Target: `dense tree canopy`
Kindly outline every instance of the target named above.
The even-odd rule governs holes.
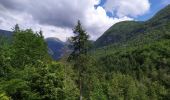
[[[71,76],[74,76],[74,73],[72,69],[63,65],[58,62],[52,61],[47,51],[48,49],[41,32],[40,33],[34,32],[30,29],[25,30],[21,30],[17,24],[15,28],[12,40],[9,40],[13,42],[6,41],[7,39],[3,37],[0,40],[0,74],[0,100],[55,100],[60,100],[64,99],[69,100],[73,100],[77,99],[78,95],[78,91],[79,91],[75,83],[75,82]],[[67,69],[70,73],[68,75]]]
[[[21,30],[18,25],[15,26],[12,39],[8,39],[7,37],[0,37],[0,100],[76,100],[80,99],[87,100],[170,100],[170,37],[169,39],[170,30],[169,32],[170,25],[169,23],[157,28],[151,30],[146,32],[146,34],[142,34],[138,37],[132,39],[125,43],[112,44],[104,47],[98,48],[88,46],[89,42],[87,33],[82,27],[79,21],[77,25],[74,29],[75,35],[70,39],[70,43],[72,48],[69,53],[67,52],[63,58],[57,61],[52,60],[49,55],[47,46],[42,35],[42,31],[38,32],[33,32],[31,29]],[[68,57],[68,61],[66,60]]]

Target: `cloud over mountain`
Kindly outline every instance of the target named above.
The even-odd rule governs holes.
[[[78,20],[82,21],[83,25],[92,38],[90,39],[95,39],[101,35],[108,28],[115,23],[126,20],[133,20],[132,16],[136,16],[141,15],[148,11],[149,7],[147,0],[109,0],[105,3],[104,7],[100,6],[96,8],[93,6],[99,4],[100,0],[42,0],[0,0],[0,27],[5,29],[9,29],[17,23],[21,25],[24,28],[32,28],[36,31],[42,29],[44,32],[45,37],[57,37],[61,39],[62,40],[66,40],[66,37],[70,37],[72,34],[72,29]],[[109,17],[106,13],[107,11],[111,11],[116,12],[117,17]],[[124,9],[128,9],[128,12],[123,12]],[[138,10],[134,9],[138,7]],[[132,3],[134,5],[129,5]],[[117,3],[115,6],[115,2]]]

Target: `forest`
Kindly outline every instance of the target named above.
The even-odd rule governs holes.
[[[122,37],[118,40],[107,41],[106,38],[110,31],[117,31],[122,32],[121,27],[121,23],[116,27],[114,26],[96,42],[89,41],[89,35],[83,27],[80,21],[78,21],[73,30],[74,36],[69,38],[69,46],[70,52],[65,54],[63,57],[58,60],[54,60],[49,54],[48,48],[43,35],[43,31],[35,32],[31,29],[22,29],[16,24],[13,29],[13,36],[10,38],[3,36],[0,37],[0,100],[170,100],[170,28],[169,17],[164,17],[162,13],[158,14],[153,19],[142,24],[131,22],[124,22],[123,29],[127,34],[121,36],[126,36],[130,35],[128,38]],[[128,26],[137,26],[131,29]],[[118,35],[112,34],[113,38]],[[167,21],[162,21],[166,19]],[[100,42],[103,41],[103,44]]]

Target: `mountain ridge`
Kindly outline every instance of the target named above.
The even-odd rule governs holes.
[[[108,46],[108,45],[120,43],[124,42],[131,41],[131,39],[137,37],[142,34],[145,33],[149,32],[150,30],[159,28],[163,26],[167,25],[170,20],[170,4],[163,9],[156,13],[152,18],[147,21],[143,22],[139,21],[125,21],[117,23],[113,25],[107,30],[105,31],[103,35],[96,40],[94,44],[95,44],[95,47],[99,48],[104,46]]]

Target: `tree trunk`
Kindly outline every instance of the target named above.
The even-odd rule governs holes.
[[[80,100],[82,100],[82,81],[80,77]]]

